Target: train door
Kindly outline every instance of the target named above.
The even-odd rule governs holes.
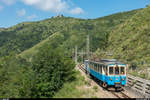
[[[114,68],[115,76],[114,75],[115,79],[115,82],[118,83],[121,81],[120,72],[120,68],[117,64]]]

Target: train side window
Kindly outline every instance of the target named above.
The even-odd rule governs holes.
[[[102,66],[102,74],[103,72],[103,64]]]
[[[99,73],[101,73],[101,66],[99,64]]]
[[[104,65],[104,71],[106,75],[106,67]]]
[[[114,71],[113,72],[113,67],[109,67],[109,75],[113,75]]]
[[[101,74],[101,65],[99,65],[99,69],[100,67],[99,71]]]
[[[124,75],[125,73],[125,68],[124,67],[120,67],[120,74]]]
[[[93,71],[94,69],[94,65],[92,65],[93,67]]]
[[[99,70],[100,74],[101,72],[100,69],[101,71],[101,66],[99,64]]]
[[[99,63],[98,65],[98,73],[99,71]]]
[[[101,64],[101,74],[102,72],[102,68],[103,66]]]
[[[94,65],[92,64],[93,69],[92,67],[93,71],[94,69]]]
[[[119,75],[119,67],[115,67],[115,75]]]
[[[95,71],[95,67],[93,63],[93,68]]]
[[[106,75],[108,75],[108,65],[106,68]]]
[[[91,69],[91,65],[90,63],[90,67]]]
[[[92,68],[94,71],[94,67],[92,63]]]
[[[98,64],[98,66],[98,73],[100,68]]]
[[[103,66],[104,72],[105,75],[106,73],[105,66]]]
[[[96,63],[96,73],[98,70],[98,65]]]

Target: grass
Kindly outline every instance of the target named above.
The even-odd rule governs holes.
[[[96,86],[93,87],[93,88],[96,93],[98,91],[98,87]]]
[[[35,45],[31,48],[24,51],[20,54],[19,55],[19,56],[29,59],[33,57],[33,55],[34,55],[38,52],[39,48],[43,47],[42,46],[50,41],[50,38],[58,34],[54,34],[50,36],[46,39]]]
[[[94,96],[95,93],[96,92],[91,89],[85,89],[84,86],[87,86],[88,82],[82,75],[81,77],[81,73],[78,71],[76,71],[76,77],[75,75],[76,79],[76,80],[71,82],[65,83],[62,89],[61,89],[57,92],[53,98],[96,98],[95,94]]]

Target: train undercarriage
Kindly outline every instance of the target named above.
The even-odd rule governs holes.
[[[89,73],[87,73],[90,77],[92,79],[96,82],[102,87],[105,89],[109,90],[110,91],[116,91],[116,92],[120,91],[124,91],[124,86],[120,84],[122,83],[115,83],[115,85],[107,85],[107,83],[100,80],[95,77]]]

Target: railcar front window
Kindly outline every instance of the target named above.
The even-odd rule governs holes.
[[[115,75],[119,75],[119,67],[115,67]]]
[[[120,69],[121,74],[124,75],[125,73],[125,69],[126,68],[122,67]]]
[[[109,75],[113,75],[114,71],[113,72],[113,67],[109,67]]]

